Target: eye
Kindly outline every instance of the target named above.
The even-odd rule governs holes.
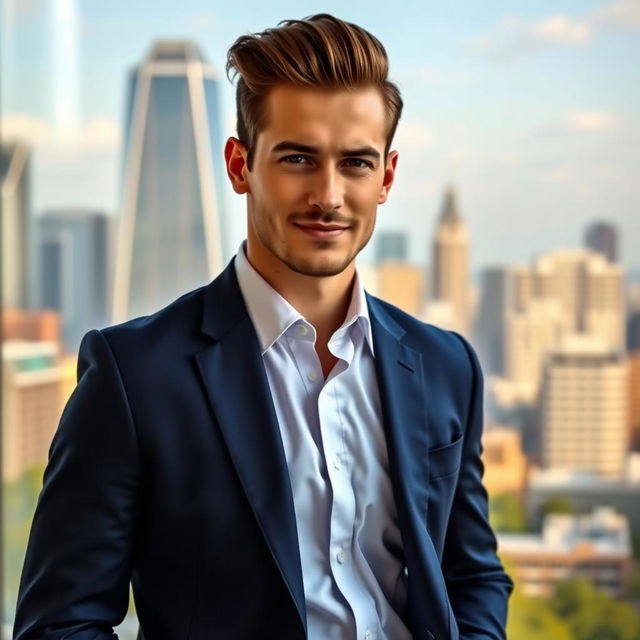
[[[373,164],[367,161],[360,158],[349,158],[345,161],[349,167],[360,169],[369,168],[373,168]]]
[[[283,157],[280,161],[290,164],[303,164],[307,159],[307,157],[301,154],[294,154],[296,155],[291,155]]]

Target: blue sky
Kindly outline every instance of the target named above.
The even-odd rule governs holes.
[[[431,236],[447,183],[457,187],[461,211],[471,230],[473,268],[510,262],[524,263],[547,248],[580,245],[585,224],[598,217],[620,225],[623,262],[640,270],[640,130],[640,0],[507,2],[499,1],[444,3],[423,2],[350,4],[334,2],[215,3],[197,0],[142,2],[70,0],[2,0],[2,98],[3,136],[24,135],[34,143],[34,203],[36,212],[51,206],[92,206],[114,213],[117,209],[121,134],[126,72],[144,56],[154,38],[193,38],[220,74],[223,102],[223,138],[233,133],[233,88],[222,72],[227,48],[238,35],[276,25],[277,21],[325,11],[362,25],[383,41],[391,60],[391,77],[402,87],[405,109],[394,146],[400,151],[397,179],[388,203],[379,209],[379,227],[410,232],[411,259],[420,265],[429,263]],[[244,202],[229,189],[225,196],[234,246],[243,237]],[[53,25],[67,14],[68,25],[77,24],[76,36],[57,39]],[[59,136],[61,107],[69,113],[70,136]]]

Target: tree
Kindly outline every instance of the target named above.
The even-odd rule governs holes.
[[[496,531],[513,533],[524,532],[527,530],[527,521],[524,508],[520,500],[513,494],[506,493],[490,497],[489,508],[491,524]]]
[[[541,507],[541,512],[543,519],[546,515],[553,514],[573,514],[575,511],[569,497],[557,495],[549,498],[545,501]]]
[[[561,582],[556,587],[553,597],[550,601],[551,610],[561,619],[565,621],[571,630],[575,640],[637,640],[640,636],[640,618],[638,614],[629,604],[617,601],[603,591],[598,591],[589,581],[582,579],[575,579]]]

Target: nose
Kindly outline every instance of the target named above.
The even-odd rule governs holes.
[[[342,178],[337,170],[331,166],[315,172],[311,180],[308,201],[309,207],[318,207],[322,212],[336,210],[342,207],[344,199]]]

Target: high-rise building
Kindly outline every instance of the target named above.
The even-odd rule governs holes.
[[[503,266],[485,268],[482,273],[480,301],[475,324],[474,336],[485,375],[505,375],[506,371],[505,346],[505,335],[507,314],[515,307],[514,292],[515,280],[513,267]]]
[[[113,301],[113,318],[116,322],[155,311],[187,291],[205,284],[221,270],[224,261],[222,192],[223,186],[222,146],[220,135],[219,88],[215,73],[195,44],[185,41],[157,41],[146,59],[131,72],[128,89],[121,204]]]
[[[624,273],[621,265],[611,263],[601,254],[588,249],[559,249],[539,256],[534,263],[535,297],[557,299],[568,316],[572,332],[590,335],[602,339],[614,350],[623,349],[625,342],[625,320]]]
[[[457,328],[465,334],[469,334],[471,309],[469,271],[469,236],[465,225],[460,214],[456,200],[456,194],[453,188],[449,187],[446,192],[442,210],[439,218],[433,245],[432,263],[433,281],[433,293],[431,297],[439,302],[443,301],[448,303],[456,319]]]
[[[3,476],[5,480],[16,480],[27,468],[46,465],[50,444],[61,414],[63,403],[61,390],[62,374],[58,364],[59,345],[55,342],[8,340],[2,344],[3,388],[2,422],[3,434]]]
[[[629,384],[628,389],[629,415],[629,447],[631,451],[640,452],[640,350],[629,353]]]
[[[379,264],[386,261],[403,262],[407,262],[408,257],[407,250],[407,236],[404,232],[380,230],[376,232],[376,263]]]
[[[480,339],[481,347],[492,349],[495,359],[500,353],[500,337],[502,337],[503,377],[495,386],[504,402],[534,402],[539,390],[542,362],[547,352],[560,346],[565,337],[575,334],[590,337],[601,342],[614,351],[623,350],[625,343],[625,304],[623,288],[624,275],[621,265],[611,263],[602,255],[589,249],[559,249],[538,256],[531,267],[510,267],[492,274],[491,287],[485,287],[480,308],[479,322],[484,319],[484,331]],[[495,308],[503,303],[505,309]]]
[[[31,290],[33,269],[33,224],[30,207],[30,153],[28,147],[21,142],[0,145],[0,173],[2,224],[2,241],[1,252],[3,285],[2,289],[3,299],[3,306],[26,309],[32,306],[33,298]]]
[[[627,351],[640,351],[640,310],[634,310],[628,315],[627,322]]]
[[[60,313],[62,325],[62,338],[66,353],[75,353],[84,333],[90,329],[106,325],[109,319],[109,294],[107,286],[108,240],[109,217],[103,212],[81,209],[47,210],[38,218],[42,291],[40,303],[41,308],[55,309]]]
[[[617,237],[617,229],[613,224],[602,221],[598,221],[590,224],[585,233],[585,247],[589,248],[602,254],[611,262],[616,262],[618,258],[617,248],[618,244]]]
[[[610,350],[606,345],[585,337],[574,336],[564,340],[564,344],[547,355],[543,370],[541,395],[542,460],[545,467],[566,469],[572,471],[590,471],[609,478],[621,478],[625,471],[625,461],[628,447],[628,363],[622,353]]]

